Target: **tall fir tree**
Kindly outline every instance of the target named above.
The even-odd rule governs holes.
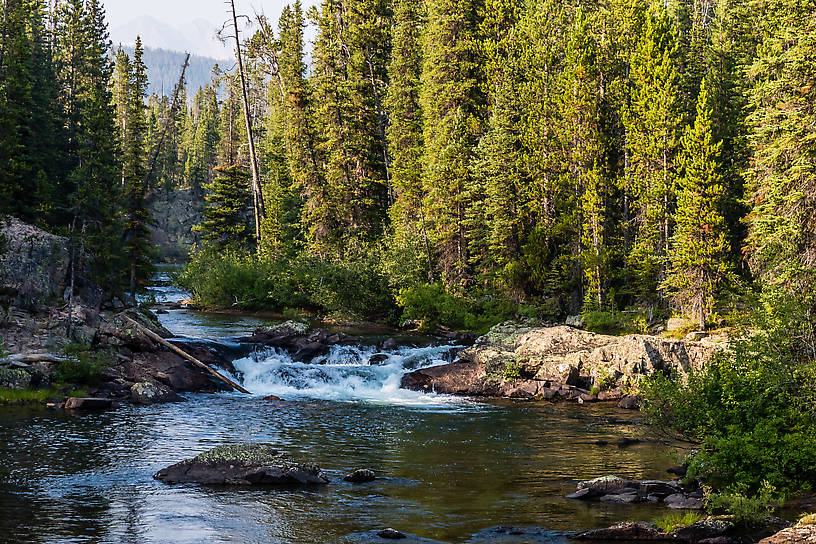
[[[672,238],[669,273],[662,286],[684,312],[695,317],[701,330],[705,330],[707,318],[711,316],[724,290],[733,279],[729,248],[727,225],[721,213],[724,191],[722,183],[721,141],[715,140],[711,101],[707,88],[703,83],[698,95],[697,112],[694,124],[687,129],[682,139],[680,188],[676,216],[676,231]]]

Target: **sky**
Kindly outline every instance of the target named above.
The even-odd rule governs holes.
[[[216,26],[220,26],[228,17],[228,5],[221,0],[104,0],[110,27],[115,27],[126,24],[141,16],[148,15],[160,21],[173,25],[201,18],[206,20]],[[265,12],[267,16],[276,19],[282,9],[290,1],[286,0],[236,0],[236,11],[252,14],[254,8],[259,12]]]
[[[114,44],[132,44],[137,34],[141,36],[145,46],[190,52],[194,54],[222,59],[232,57],[232,47],[225,48],[215,37],[215,30],[231,17],[228,4],[221,0],[103,0],[106,10],[109,27]],[[293,0],[236,0],[236,11],[251,16],[255,13],[264,13],[275,23],[284,6]],[[304,11],[319,0],[301,0]],[[239,21],[240,30],[251,32],[243,23]],[[307,28],[306,35],[307,41],[312,37],[313,31]],[[307,52],[311,47],[306,43]]]

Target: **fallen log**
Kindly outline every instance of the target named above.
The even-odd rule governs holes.
[[[195,365],[208,372],[238,391],[247,394],[252,394],[240,385],[214,370],[204,363],[179,348],[127,316],[123,316],[125,320],[129,322],[148,337],[169,349]]]
[[[29,364],[39,362],[45,362],[57,364],[69,360],[69,358],[47,353],[22,353],[18,354],[13,354],[4,358],[0,358],[0,364],[9,363],[24,363]]]

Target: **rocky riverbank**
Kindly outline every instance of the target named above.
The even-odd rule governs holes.
[[[630,407],[636,407],[636,400],[625,398],[634,393],[639,379],[658,371],[674,371],[682,374],[693,368],[700,368],[714,352],[724,346],[725,337],[704,337],[698,340],[678,340],[646,335],[611,336],[593,333],[565,325],[537,326],[515,322],[507,322],[494,327],[471,347],[462,351],[453,363],[406,373],[401,382],[403,388],[456,395],[550,400],[567,399],[583,402],[622,400]]]

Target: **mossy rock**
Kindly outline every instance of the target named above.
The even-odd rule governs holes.
[[[167,483],[196,483],[210,485],[316,485],[325,484],[329,481],[317,465],[299,463],[269,444],[251,443],[238,443],[217,447],[159,471],[153,477]]]

